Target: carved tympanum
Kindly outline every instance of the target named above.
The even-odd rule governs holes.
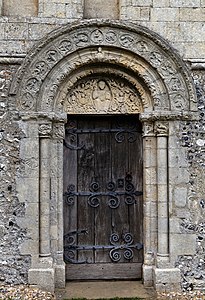
[[[108,77],[94,77],[86,78],[77,83],[72,89],[68,91],[64,104],[64,108],[65,112],[70,113],[135,113],[139,113],[143,111],[141,100],[136,89],[130,84],[124,80],[120,78]]]

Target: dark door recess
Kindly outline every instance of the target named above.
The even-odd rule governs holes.
[[[66,276],[67,280],[88,279],[132,279],[141,278],[141,269],[143,260],[142,239],[142,152],[142,141],[141,124],[136,116],[115,116],[107,117],[77,116],[69,118],[66,127],[66,135],[64,143],[64,257],[66,264]]]

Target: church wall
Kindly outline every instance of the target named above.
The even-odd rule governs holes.
[[[204,261],[205,243],[205,194],[204,190],[205,168],[205,43],[204,25],[205,11],[205,0],[120,0],[116,9],[117,1],[113,1],[114,5],[110,18],[133,22],[147,27],[164,37],[179,53],[192,69],[192,73],[196,88],[198,100],[199,120],[194,122],[186,121],[175,122],[172,138],[177,140],[180,150],[174,149],[173,155],[169,158],[172,178],[175,182],[178,189],[170,190],[170,230],[173,234],[170,243],[173,256],[172,263],[181,270],[181,282],[184,289],[200,288],[205,283]],[[16,105],[8,95],[9,85],[16,71],[21,64],[25,56],[34,44],[48,33],[64,24],[86,18],[98,17],[106,18],[106,10],[93,10],[92,1],[80,0],[58,0],[20,1],[18,6],[15,0],[1,0],[0,5],[1,14],[0,21],[0,165],[1,184],[0,195],[0,283],[10,283],[19,284],[28,282],[28,270],[31,264],[31,258],[29,254],[29,249],[24,249],[24,242],[32,239],[32,231],[26,227],[25,215],[29,215],[26,195],[25,199],[19,198],[16,183],[24,173],[24,165],[30,168],[34,162],[21,162],[20,143],[25,137],[25,131],[21,124],[16,109]],[[175,169],[176,165],[181,172],[186,172],[186,182],[180,182],[180,174],[177,182]],[[180,242],[183,237],[185,247],[181,247]],[[173,141],[170,137],[170,146]],[[97,1],[93,1],[95,6]]]

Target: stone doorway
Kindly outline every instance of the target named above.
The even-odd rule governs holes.
[[[143,280],[145,285],[161,290],[165,287],[177,289],[180,285],[180,272],[175,266],[175,257],[172,251],[174,236],[170,230],[170,224],[172,193],[180,187],[169,180],[177,168],[170,158],[173,149],[182,151],[175,138],[175,129],[181,120],[194,120],[196,110],[196,97],[189,70],[177,53],[168,43],[153,32],[143,27],[112,21],[93,21],[89,20],[63,26],[46,37],[29,53],[14,79],[10,92],[11,99],[18,107],[20,127],[24,130],[20,151],[21,158],[24,165],[24,175],[16,179],[19,200],[26,201],[27,209],[25,220],[27,228],[31,233],[31,238],[22,245],[22,254],[31,255],[32,262],[29,271],[29,282],[52,291],[56,287],[65,287],[65,267],[63,255],[63,144],[67,115],[118,115],[123,114],[134,115],[139,114],[139,118],[142,123],[143,139],[143,183],[144,247]],[[105,101],[95,96],[94,85],[95,81],[102,95],[106,95]],[[85,89],[91,97],[83,97]],[[125,86],[129,93],[122,93]],[[104,78],[104,82],[99,82],[98,78]]]

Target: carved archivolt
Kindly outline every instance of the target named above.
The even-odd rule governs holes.
[[[148,95],[153,100],[146,102],[141,96],[141,104],[139,101],[140,90],[136,95],[136,112],[143,111],[163,110],[174,111],[196,111],[196,98],[193,85],[189,71],[183,62],[172,48],[161,38],[145,28],[138,26],[132,24],[130,27],[122,23],[105,21],[106,22],[84,21],[76,25],[69,25],[53,32],[46,38],[36,46],[26,58],[15,79],[11,91],[12,94],[17,94],[17,100],[20,111],[56,111],[60,109],[59,102],[64,109],[69,112],[71,109],[71,99],[75,98],[74,91],[77,87],[75,82],[73,88],[73,96],[67,94],[67,98],[59,99],[59,97],[62,87],[68,85],[69,89],[72,82],[70,79],[74,73],[86,68],[92,73],[96,66],[106,64],[111,69],[118,68],[123,68],[123,72],[129,74],[139,82]],[[113,97],[117,94],[113,92],[113,84],[118,85],[119,91],[120,81],[111,83],[110,79],[102,78],[102,82],[87,82],[86,87],[89,83],[92,91],[95,85],[100,95],[103,84],[107,97],[102,108],[100,100],[93,101],[96,96],[94,90],[90,95],[90,104],[93,103],[92,110],[98,113],[106,113],[117,107]],[[127,104],[123,106],[118,105],[119,113],[122,112],[122,107],[130,113],[129,98],[128,96],[124,98]],[[76,107],[80,110],[79,103],[86,100],[80,98]]]

